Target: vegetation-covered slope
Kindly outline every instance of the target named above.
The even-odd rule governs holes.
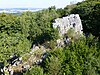
[[[100,1],[98,0],[92,0],[94,1],[90,0],[91,1],[88,0],[77,4],[76,3],[76,7],[71,11],[71,13],[78,14],[79,14],[82,20],[84,31],[84,32],[88,32],[93,34],[94,35],[99,36],[100,34]]]
[[[79,39],[77,42],[73,42],[70,46],[58,49],[52,49],[48,54],[47,58],[40,64],[42,65],[37,66],[33,66],[31,70],[28,71],[24,74],[26,75],[30,74],[31,75],[100,75],[100,42],[97,38],[90,35],[88,38]],[[84,32],[92,33],[93,35],[98,36],[100,35],[100,5],[100,1],[98,0],[92,1],[94,0],[85,0],[87,1],[83,1],[83,2],[71,5],[69,5],[63,9],[59,9],[58,12],[59,10],[60,18],[62,13],[62,16],[70,14],[79,14],[82,20]]]
[[[100,75],[100,41],[96,38],[98,37],[91,37],[91,36],[86,39],[87,38],[82,38],[80,39],[76,42],[72,42],[72,44],[71,45],[67,47],[63,47],[59,49],[53,49],[53,46],[56,39],[59,38],[58,33],[58,31],[52,28],[52,23],[56,18],[68,15],[69,14],[79,14],[82,20],[84,32],[88,32],[100,37],[100,1],[98,0],[93,1],[91,0],[87,0],[80,3],[69,5],[63,9],[55,9],[55,7],[51,7],[47,9],[41,10],[43,11],[31,12],[24,12],[24,13],[20,15],[4,14],[5,13],[0,14],[0,62],[4,62],[8,59],[9,59],[11,55],[16,54],[20,56],[28,52],[30,52],[30,50],[33,44],[43,44],[43,43],[48,41],[52,41],[51,48],[52,49],[48,54],[47,58],[39,65],[32,66],[32,68],[24,74],[27,75]]]

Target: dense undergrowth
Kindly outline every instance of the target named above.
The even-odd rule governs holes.
[[[97,38],[96,38],[91,35],[91,37],[90,35],[87,39],[83,38],[80,38],[77,42],[73,42],[69,45],[71,46],[67,46],[62,48],[53,49],[47,53],[48,56],[47,57],[40,65],[36,66],[36,65],[32,67],[32,69],[26,72],[25,75],[100,75],[100,43]]]

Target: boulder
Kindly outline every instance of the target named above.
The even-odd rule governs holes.
[[[81,31],[83,30],[81,20],[78,14],[71,14],[71,15],[61,18],[59,18],[55,19],[55,23],[53,23],[53,28],[57,28],[60,34],[60,36],[64,36],[65,32],[66,34],[68,30],[72,28],[74,29],[76,33],[80,34],[84,33]]]
[[[57,45],[58,49],[59,48],[63,46],[64,44],[64,43],[63,39],[58,39],[57,41],[56,39]]]

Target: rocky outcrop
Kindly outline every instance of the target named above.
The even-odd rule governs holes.
[[[53,28],[57,28],[60,34],[60,36],[62,36],[66,33],[67,33],[68,30],[72,28],[74,29],[76,33],[80,34],[84,33],[81,31],[83,30],[81,20],[78,14],[71,14],[71,15],[61,18],[59,18],[55,19],[55,23],[53,23]]]
[[[43,46],[39,46],[33,45],[33,47],[31,51],[31,52],[28,53],[23,55],[22,57],[18,57],[18,56],[14,54],[15,55],[11,56],[11,58],[7,60],[8,64],[7,66],[3,66],[1,70],[0,68],[0,75],[2,74],[5,75],[19,75],[23,73],[24,72],[25,72],[31,68],[31,66],[35,65],[33,64],[37,64],[37,65],[41,63],[43,60],[44,59],[46,58],[46,50],[49,50],[47,49]],[[24,58],[26,59],[23,59]]]

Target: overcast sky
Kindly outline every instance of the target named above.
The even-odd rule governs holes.
[[[73,1],[77,2],[81,2],[83,0],[0,0],[0,8],[30,8],[28,7],[36,8],[47,8],[51,6],[55,6],[54,5],[58,8],[62,8],[66,6],[67,4],[71,4],[69,3]]]

